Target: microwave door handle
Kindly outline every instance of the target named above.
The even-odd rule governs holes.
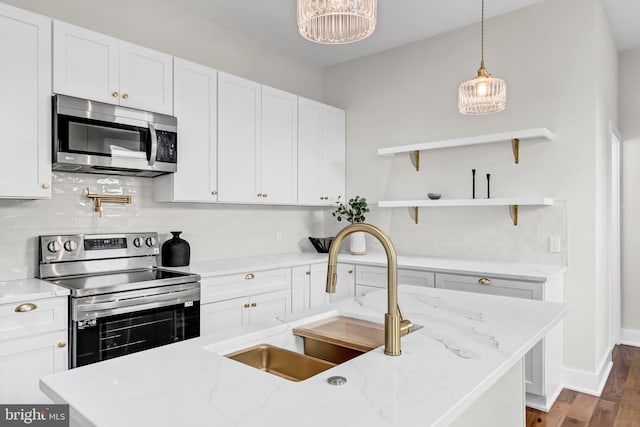
[[[157,136],[157,131],[154,124],[152,123],[148,123],[149,133],[150,131],[151,146],[149,162],[149,165],[152,166],[155,164],[157,152],[158,145]]]

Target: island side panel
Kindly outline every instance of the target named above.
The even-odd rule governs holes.
[[[526,422],[525,403],[524,361],[520,360],[503,376],[455,420],[451,423],[449,427],[524,427]]]

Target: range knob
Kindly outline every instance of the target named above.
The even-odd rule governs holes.
[[[58,252],[61,248],[61,246],[59,242],[55,241],[52,241],[47,244],[47,248],[49,251],[50,252],[54,253]]]
[[[155,246],[156,242],[156,239],[153,237],[149,237],[147,238],[146,239],[146,244],[148,247],[152,247]]]
[[[64,249],[68,252],[72,252],[76,250],[78,246],[76,242],[72,240],[69,240],[64,242]]]
[[[135,238],[133,241],[133,245],[137,248],[139,248],[141,247],[143,243],[141,238]]]

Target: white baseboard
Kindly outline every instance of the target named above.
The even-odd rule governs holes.
[[[621,329],[620,339],[620,343],[622,344],[640,347],[640,330],[626,329]]]
[[[600,396],[603,390],[613,365],[611,356],[612,352],[611,348],[605,355],[599,366],[599,369],[595,372],[582,371],[564,367],[563,371],[564,387],[568,389],[596,396]]]

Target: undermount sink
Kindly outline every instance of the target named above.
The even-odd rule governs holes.
[[[226,357],[264,371],[292,381],[302,381],[328,369],[332,368],[335,364],[327,361],[308,356],[267,344],[261,344],[226,355]]]
[[[303,339],[304,354],[289,350],[269,344],[261,344],[248,347],[225,355],[228,358],[255,368],[292,381],[302,381],[331,368],[363,354],[384,344],[384,324],[343,316],[333,316],[321,320],[301,325],[292,330],[297,339]],[[414,324],[413,331],[422,327]]]

